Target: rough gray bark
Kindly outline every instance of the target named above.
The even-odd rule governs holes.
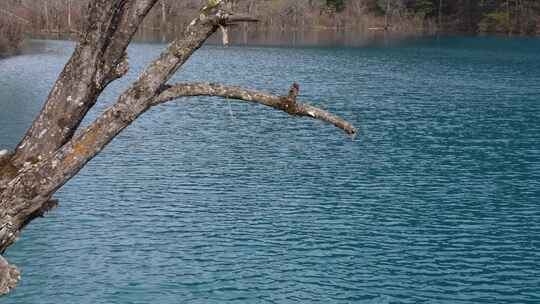
[[[92,0],[89,5],[85,30],[71,58],[57,80],[43,108],[22,140],[13,153],[0,153],[0,254],[19,238],[21,230],[31,221],[57,206],[57,201],[51,198],[55,192],[74,176],[117,135],[142,114],[155,105],[187,96],[213,96],[237,99],[263,104],[296,116],[306,116],[331,123],[353,136],[357,132],[351,124],[336,116],[317,108],[296,102],[300,86],[294,84],[287,96],[275,96],[236,87],[205,83],[167,85],[168,80],[216,30],[234,23],[256,21],[251,17],[237,15],[219,8],[198,17],[187,27],[181,38],[174,41],[153,61],[130,87],[118,97],[117,101],[86,128],[79,129],[81,121],[96,102],[97,98],[109,83],[123,76],[128,68],[126,49],[137,29],[157,0]],[[19,277],[19,272],[0,255],[0,294],[6,293],[14,287]]]
[[[296,116],[303,116],[321,120],[332,124],[341,129],[351,136],[355,136],[357,131],[350,123],[328,112],[306,104],[298,103],[296,99],[299,92],[299,85],[295,83],[291,88],[287,97],[270,95],[262,92],[248,90],[235,86],[229,86],[212,83],[180,83],[168,87],[157,97],[153,103],[154,105],[177,99],[181,97],[200,96],[216,96],[231,99],[241,100],[265,105],[286,112],[291,115]]]
[[[125,51],[141,22],[157,0],[119,1],[97,0],[91,2],[83,35],[72,57],[66,65],[52,89],[42,110],[16,149],[16,153],[12,161],[14,165],[19,167],[27,163],[35,163],[47,157],[71,138],[89,109],[94,105],[98,97],[110,82],[124,75],[127,71],[127,59]]]

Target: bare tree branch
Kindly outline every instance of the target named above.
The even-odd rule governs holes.
[[[200,15],[185,30],[182,37],[172,42],[157,59],[152,62],[132,85],[118,97],[117,102],[100,115],[86,129],[78,130],[81,122],[104,89],[110,82],[124,75],[128,67],[126,49],[142,21],[158,0],[91,0],[84,33],[72,56],[56,82],[42,110],[13,154],[2,150],[0,156],[0,254],[18,239],[22,229],[31,221],[57,206],[57,202],[52,198],[53,194],[77,173],[124,129],[153,106],[176,98],[188,96],[216,96],[260,103],[286,112],[292,115],[310,117],[331,123],[354,136],[357,130],[348,122],[323,110],[296,102],[299,91],[298,85],[294,84],[286,97],[281,97],[235,87],[205,83],[180,84],[172,86],[166,85],[172,76],[218,28],[241,22],[252,22],[257,20],[218,9]],[[16,284],[20,273],[0,256],[0,295],[7,292]]]
[[[47,153],[48,149],[43,149],[45,154],[39,154],[37,159],[27,163],[12,176],[5,190],[0,193],[0,224],[4,223],[13,228],[0,236],[0,253],[12,244],[17,237],[21,228],[28,223],[28,219],[45,209],[53,194],[70,179],[77,174],[82,167],[96,155],[118,134],[152,106],[152,101],[164,90],[166,82],[217,29],[231,20],[248,20],[245,16],[238,17],[231,13],[218,10],[214,15],[202,15],[195,19],[185,31],[183,37],[173,41],[161,55],[148,66],[135,83],[120,96],[115,104],[103,113],[87,128],[81,131],[78,136],[73,137],[62,146],[51,152]],[[43,130],[48,130],[45,126],[37,124]],[[48,111],[46,104],[44,112]]]
[[[127,70],[127,58],[125,53],[126,49],[144,18],[158,0],[92,0],[89,4],[84,33],[72,56],[66,65],[52,89],[42,110],[36,118],[24,137],[17,146],[12,162],[14,166],[21,167],[27,163],[35,163],[45,158],[70,140],[88,111],[92,108],[98,97],[110,82],[124,75]]]
[[[297,103],[296,98],[299,92],[299,88],[296,83],[291,88],[289,96],[285,97],[272,95],[258,91],[248,90],[235,86],[229,86],[212,83],[201,82],[199,83],[180,83],[169,87],[160,94],[152,103],[152,106],[182,97],[195,96],[213,96],[241,100],[262,104],[288,113],[295,116],[305,116],[324,121],[330,123],[343,130],[350,135],[355,136],[358,132],[350,123],[339,117],[321,109],[305,104]]]

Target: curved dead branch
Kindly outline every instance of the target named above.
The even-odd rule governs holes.
[[[212,96],[245,101],[256,103],[271,107],[285,112],[291,115],[309,117],[330,123],[346,132],[346,133],[354,137],[357,133],[357,129],[351,124],[345,120],[339,117],[321,109],[307,104],[297,103],[296,98],[299,92],[299,86],[295,83],[291,88],[288,96],[277,96],[257,91],[244,89],[237,86],[230,86],[213,83],[203,82],[196,83],[181,83],[169,86],[152,102],[153,106],[183,97],[198,96]]]

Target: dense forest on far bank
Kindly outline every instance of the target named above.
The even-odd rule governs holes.
[[[258,17],[261,21],[256,26],[237,30],[287,32],[329,30],[345,32],[384,31],[409,34],[442,32],[447,33],[465,32],[470,33],[493,33],[509,35],[540,35],[540,1],[536,0],[232,0],[228,3],[237,11],[242,11]],[[82,16],[86,8],[88,0],[3,0],[0,9],[0,54],[14,51],[21,44],[23,33],[32,35],[80,33]],[[150,30],[173,34],[181,31],[207,0],[161,0],[142,25],[142,30]]]

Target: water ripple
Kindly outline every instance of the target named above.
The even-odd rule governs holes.
[[[22,283],[4,303],[469,303],[540,303],[540,282],[540,146],[540,62],[538,41],[517,39],[519,47],[504,39],[445,38],[355,49],[312,48],[204,47],[175,79],[223,81],[282,94],[293,80],[302,83],[302,98],[342,115],[362,128],[359,140],[350,142],[332,127],[306,119],[291,119],[284,114],[249,104],[227,103],[209,98],[196,98],[155,108],[126,130],[57,195],[63,206],[45,219],[34,222],[7,256],[24,270]],[[49,51],[0,61],[0,145],[14,147],[37,111],[73,46],[69,42],[45,42]],[[112,84],[86,122],[102,111],[163,46],[139,43],[129,49],[131,69],[126,79]]]

